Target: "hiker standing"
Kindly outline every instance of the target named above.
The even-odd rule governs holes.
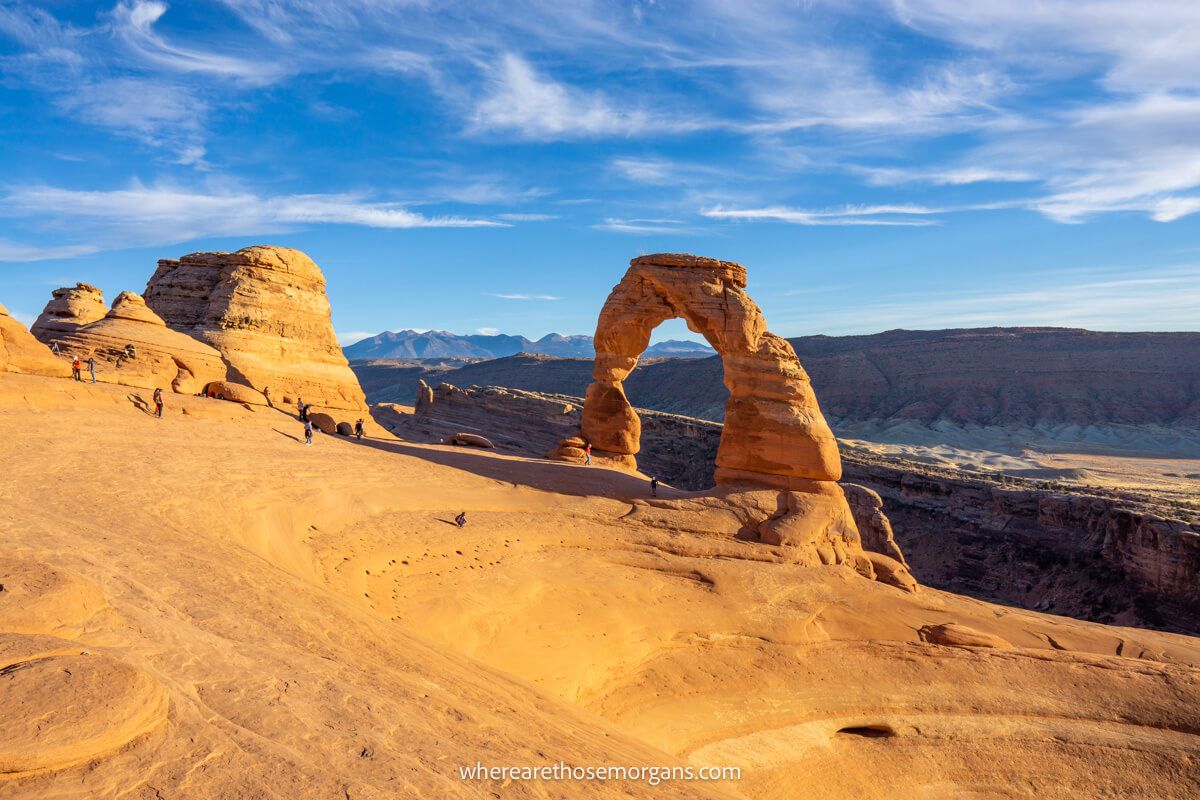
[[[301,398],[297,396],[297,409],[299,418],[303,421],[305,417],[305,407],[303,402]]]
[[[72,376],[74,380],[78,382],[81,381],[81,362],[78,356],[73,358],[72,365]]]
[[[651,493],[652,497],[657,497],[658,482],[657,478],[652,476],[651,478],[650,485]]]
[[[591,461],[591,457],[592,447],[590,443],[588,443],[585,450],[585,457],[586,455],[585,465],[590,465]]]
[[[311,421],[304,419],[305,443],[306,446],[311,446],[313,439],[313,427]]]
[[[363,438],[364,428],[363,421],[360,417],[355,424],[355,435],[357,439],[361,440]]]
[[[96,362],[94,357],[89,357],[87,364],[89,369],[92,384],[96,384]]]
[[[156,417],[161,418],[164,406],[163,395],[162,391],[160,387],[156,387],[153,394],[153,399],[156,408],[155,413]]]

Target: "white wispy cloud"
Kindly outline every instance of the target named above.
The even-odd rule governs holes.
[[[198,73],[239,80],[255,84],[267,84],[275,81],[287,71],[279,68],[278,63],[270,59],[258,58],[251,59],[215,52],[210,48],[196,49],[172,44],[154,30],[154,26],[167,11],[168,5],[156,0],[134,0],[119,3],[112,12],[112,30],[135,57],[167,70],[188,73]]]
[[[500,299],[519,301],[557,301],[563,299],[558,296],[546,294],[505,293],[493,293],[488,296]]]
[[[972,166],[932,168],[912,167],[908,168],[888,167],[873,167],[852,165],[848,168],[853,172],[864,175],[869,184],[877,186],[892,186],[913,183],[922,183],[936,185],[964,185],[988,182],[1006,183],[1011,182],[1029,182],[1038,180],[1038,174],[1030,171]]]
[[[177,163],[189,165],[200,165],[205,154],[204,127],[210,109],[208,104],[185,86],[165,80],[129,77],[82,81],[59,96],[55,104],[64,114],[85,124],[112,131],[153,146],[171,150]]]
[[[543,139],[626,135],[640,131],[650,122],[643,111],[620,109],[599,93],[571,88],[538,75],[525,60],[513,53],[507,53],[493,75],[489,94],[477,105],[472,118],[472,129],[477,132],[486,131],[513,132],[530,139]]]
[[[490,73],[488,91],[473,109],[469,131],[476,135],[487,132],[511,133],[530,140],[546,140],[637,136],[651,131],[659,135],[674,136],[714,127],[718,124],[697,115],[648,110],[627,99],[616,102],[598,90],[588,90],[567,85],[541,75],[521,56],[511,52],[503,55],[498,66]]]
[[[83,244],[79,245],[49,246],[44,247],[24,244],[3,239],[0,239],[0,262],[28,262],[72,258],[96,252],[99,248],[93,245]]]
[[[660,234],[693,235],[703,233],[700,229],[686,225],[680,220],[665,218],[637,218],[631,219],[607,218],[603,222],[592,225],[594,229],[626,234]]]
[[[538,222],[555,220],[561,218],[557,215],[538,213],[501,213],[496,215],[496,218],[512,222]]]
[[[162,185],[148,186],[135,182],[129,188],[105,191],[80,191],[48,186],[17,187],[0,198],[0,216],[38,219],[40,227],[90,237],[93,249],[181,242],[216,235],[245,235],[285,231],[307,224],[342,224],[394,229],[443,227],[456,228],[505,227],[507,222],[457,216],[428,216],[391,202],[372,201],[355,194],[330,194],[264,195],[234,190],[205,192]]]
[[[875,205],[871,206],[848,206],[836,209],[812,210],[779,206],[743,209],[729,209],[718,206],[701,210],[699,214],[714,219],[752,221],[773,221],[812,226],[899,226],[912,227],[937,225],[937,220],[920,218],[940,213],[945,210],[915,205]]]
[[[493,327],[480,327],[476,329],[476,334],[487,336],[494,336],[500,334],[500,329]]]

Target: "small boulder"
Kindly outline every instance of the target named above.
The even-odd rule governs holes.
[[[918,591],[919,587],[918,583],[905,566],[898,561],[886,555],[865,550],[864,555],[869,560],[872,567],[877,581],[894,586],[906,592],[914,593]]]
[[[259,406],[267,406],[268,402],[265,395],[247,386],[226,381],[214,381],[206,385],[204,393],[207,397]]]
[[[353,436],[354,432],[353,426],[350,423],[343,421],[337,423],[336,428],[336,432],[340,435],[347,437]]]
[[[950,646],[1007,649],[1014,647],[1011,643],[999,636],[982,632],[968,626],[953,622],[935,625],[925,625],[918,631],[922,640],[928,643]]]
[[[580,436],[571,436],[561,440],[557,446],[546,455],[548,459],[581,464],[586,461],[586,443]]]
[[[494,448],[494,444],[488,439],[480,435],[460,432],[452,435],[448,438],[448,443],[452,445],[461,446],[476,447],[490,449]]]
[[[313,426],[323,433],[331,435],[337,433],[337,422],[331,415],[321,412],[309,412],[308,417]]]

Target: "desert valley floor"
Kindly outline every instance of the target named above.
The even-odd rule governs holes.
[[[162,421],[144,411],[144,390],[14,374],[0,379],[0,706],[0,794],[6,797],[243,798],[537,797],[952,798],[1190,798],[1200,795],[1200,639],[1097,624],[989,604],[925,587],[911,594],[840,567],[803,567],[786,561],[776,547],[687,525],[661,526],[641,475],[401,441],[372,423],[363,442],[322,435],[307,449],[295,417],[276,410],[172,394]],[[742,779],[717,783],[463,781],[458,767],[483,765],[734,765]],[[465,509],[470,523],[460,531],[451,520]]]

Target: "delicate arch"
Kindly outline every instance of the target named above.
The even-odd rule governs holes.
[[[608,297],[599,316],[595,337],[596,359],[583,413],[582,435],[599,454],[635,467],[640,444],[640,420],[625,395],[623,383],[648,345],[652,330],[667,319],[682,318],[691,330],[704,336],[722,358],[725,384],[730,393],[717,460],[716,482],[720,484],[758,482],[798,488],[812,481],[837,481],[842,475],[836,440],[822,415],[808,377],[789,342],[767,331],[762,312],[746,293],[746,269],[739,264],[691,255],[659,254],[634,258],[624,277]]]

